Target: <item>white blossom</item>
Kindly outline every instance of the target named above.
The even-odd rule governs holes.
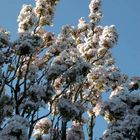
[[[100,20],[102,16],[101,9],[100,8],[101,4],[101,0],[91,0],[89,7],[90,11],[89,18],[91,19],[91,23],[92,22],[95,24],[97,24]]]
[[[33,12],[33,9],[31,5],[23,5],[23,6],[18,17],[18,20],[17,20],[19,24],[18,27],[19,25],[18,30],[18,32],[21,33],[29,32],[29,29],[33,26],[36,21],[35,16]]]
[[[1,48],[1,47],[5,47],[5,45],[8,45],[10,38],[10,33],[4,29],[5,28],[0,27],[0,50]]]
[[[73,118],[79,116],[80,112],[80,110],[74,105],[76,104],[73,104],[71,100],[67,98],[63,97],[59,99],[58,104],[58,108],[60,112],[63,116],[64,118],[68,119]]]
[[[17,50],[17,54],[22,55],[26,55],[35,53],[36,50],[37,52],[37,47],[41,47],[43,39],[42,41],[42,38],[40,36],[31,34],[32,33],[26,33],[22,35],[21,36],[18,40],[16,40],[14,44],[15,44],[15,49]]]
[[[68,129],[67,130],[67,140],[84,140],[84,134],[82,125],[78,123],[74,122],[73,121],[72,127]]]
[[[105,26],[103,30],[102,35],[100,35],[100,40],[99,45],[104,47],[109,48],[113,47],[117,41],[118,37],[118,34],[117,33],[114,25],[110,25],[112,26]]]
[[[19,116],[15,116],[13,117],[9,120],[7,125],[0,133],[0,140],[20,140],[18,139],[23,140],[28,140],[28,132],[27,134],[29,124],[27,120],[24,118]]]
[[[56,5],[58,0],[51,1],[49,0],[48,1],[42,0],[36,0],[36,6],[34,10],[34,11],[36,15],[39,19],[39,25],[42,26],[43,26],[47,24],[48,25],[52,25],[52,20],[54,15],[54,11],[55,5]]]

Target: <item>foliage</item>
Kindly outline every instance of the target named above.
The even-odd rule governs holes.
[[[58,35],[54,35],[53,33],[46,31],[44,27],[53,25],[54,10],[59,0],[35,0],[36,5],[33,8],[32,5],[23,5],[23,6],[18,17],[18,26],[19,38],[13,42],[10,39],[10,34],[4,29],[0,27],[0,112],[0,140],[27,140],[33,137],[37,140],[84,140],[88,134],[88,139],[92,140],[94,134],[93,130],[96,118],[98,115],[102,115],[108,123],[108,128],[101,137],[100,140],[116,140],[121,139],[130,140],[128,139],[136,140],[140,138],[140,92],[138,91],[140,86],[140,78],[138,77],[128,78],[128,76],[122,73],[116,65],[110,49],[116,45],[118,39],[118,35],[114,25],[102,27],[98,25],[102,17],[101,6],[101,0],[91,0],[89,7],[90,11],[89,17],[90,21],[85,21],[84,18],[80,18],[78,26],[75,27],[68,25],[63,26],[61,31]],[[109,97],[108,101],[103,101],[102,95],[106,93],[111,93]],[[43,108],[46,114],[42,115],[40,113]],[[83,126],[87,126],[87,132],[83,130]]]

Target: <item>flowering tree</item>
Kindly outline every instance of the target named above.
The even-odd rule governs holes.
[[[0,108],[0,140],[29,140],[32,136],[37,140],[82,140],[87,139],[92,140],[94,134],[93,129],[95,124],[95,120],[98,115],[102,115],[108,123],[108,128],[101,137],[100,140],[116,140],[121,139],[130,140],[138,140],[140,137],[140,92],[138,92],[140,85],[140,77],[135,77],[129,78],[116,67],[114,58],[112,57],[111,48],[117,43],[118,35],[114,25],[102,27],[98,25],[102,15],[100,7],[101,5],[101,0],[91,0],[89,7],[90,11],[89,17],[90,21],[86,22],[83,17],[79,19],[79,23],[77,27],[67,25],[62,27],[61,33],[57,36],[50,32],[48,32],[43,28],[46,26],[51,26],[53,23],[54,10],[59,0],[36,0],[35,8],[30,5],[23,5],[23,6],[18,17],[19,29],[18,27],[19,38],[13,42],[11,42],[9,32],[2,28],[0,28]],[[101,96],[106,93],[110,93],[108,101],[104,101]],[[45,109],[45,115],[40,115],[41,109]],[[87,130],[83,130],[83,126],[87,126]]]

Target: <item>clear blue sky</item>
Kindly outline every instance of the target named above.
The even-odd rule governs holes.
[[[113,53],[117,64],[123,73],[125,73],[131,76],[137,75],[140,76],[140,13],[140,0],[103,0],[102,7],[104,17],[103,18],[101,22],[101,25],[109,25],[113,24],[116,25],[119,35],[119,40],[117,46],[113,49]],[[88,7],[90,0],[61,0],[61,1],[57,7],[55,17],[54,23],[54,27],[51,28],[51,31],[57,33],[61,30],[60,29],[61,26],[66,24],[75,25],[78,23],[78,19],[81,17],[88,17],[89,11]],[[32,4],[34,3],[34,0],[1,0],[0,3],[0,26],[4,27],[10,31],[12,35],[12,39],[16,39],[17,35],[17,17],[21,8],[23,3]],[[100,122],[96,128],[96,131],[97,137],[103,130],[99,128],[103,127],[103,129],[104,125],[100,119],[99,120]]]

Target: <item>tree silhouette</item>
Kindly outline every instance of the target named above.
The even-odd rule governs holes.
[[[57,35],[54,34],[45,30],[44,26],[52,26],[55,8],[59,0],[35,0],[35,8],[31,5],[23,5],[23,6],[18,17],[18,29],[19,35],[18,39],[12,42],[10,39],[10,33],[0,27],[0,112],[0,140],[29,140],[32,136],[37,140],[82,140],[86,139],[93,140],[94,131],[93,130],[96,118],[99,115],[103,116],[108,123],[108,128],[101,137],[100,140],[116,140],[120,139],[131,140],[140,140],[140,94],[139,90],[140,86],[140,77],[135,77],[129,78],[127,75],[123,74],[115,64],[115,60],[112,55],[111,50],[116,44],[118,39],[118,35],[114,25],[104,27],[99,25],[99,23],[102,17],[101,6],[101,0],[91,0],[89,7],[90,8],[89,21],[85,21],[85,18],[80,18],[77,26],[75,27],[68,25],[63,26],[61,32]],[[102,98],[102,94],[106,93],[110,93],[109,99],[105,102]],[[40,111],[45,108],[45,114],[41,116]],[[87,125],[87,130],[82,129]]]

